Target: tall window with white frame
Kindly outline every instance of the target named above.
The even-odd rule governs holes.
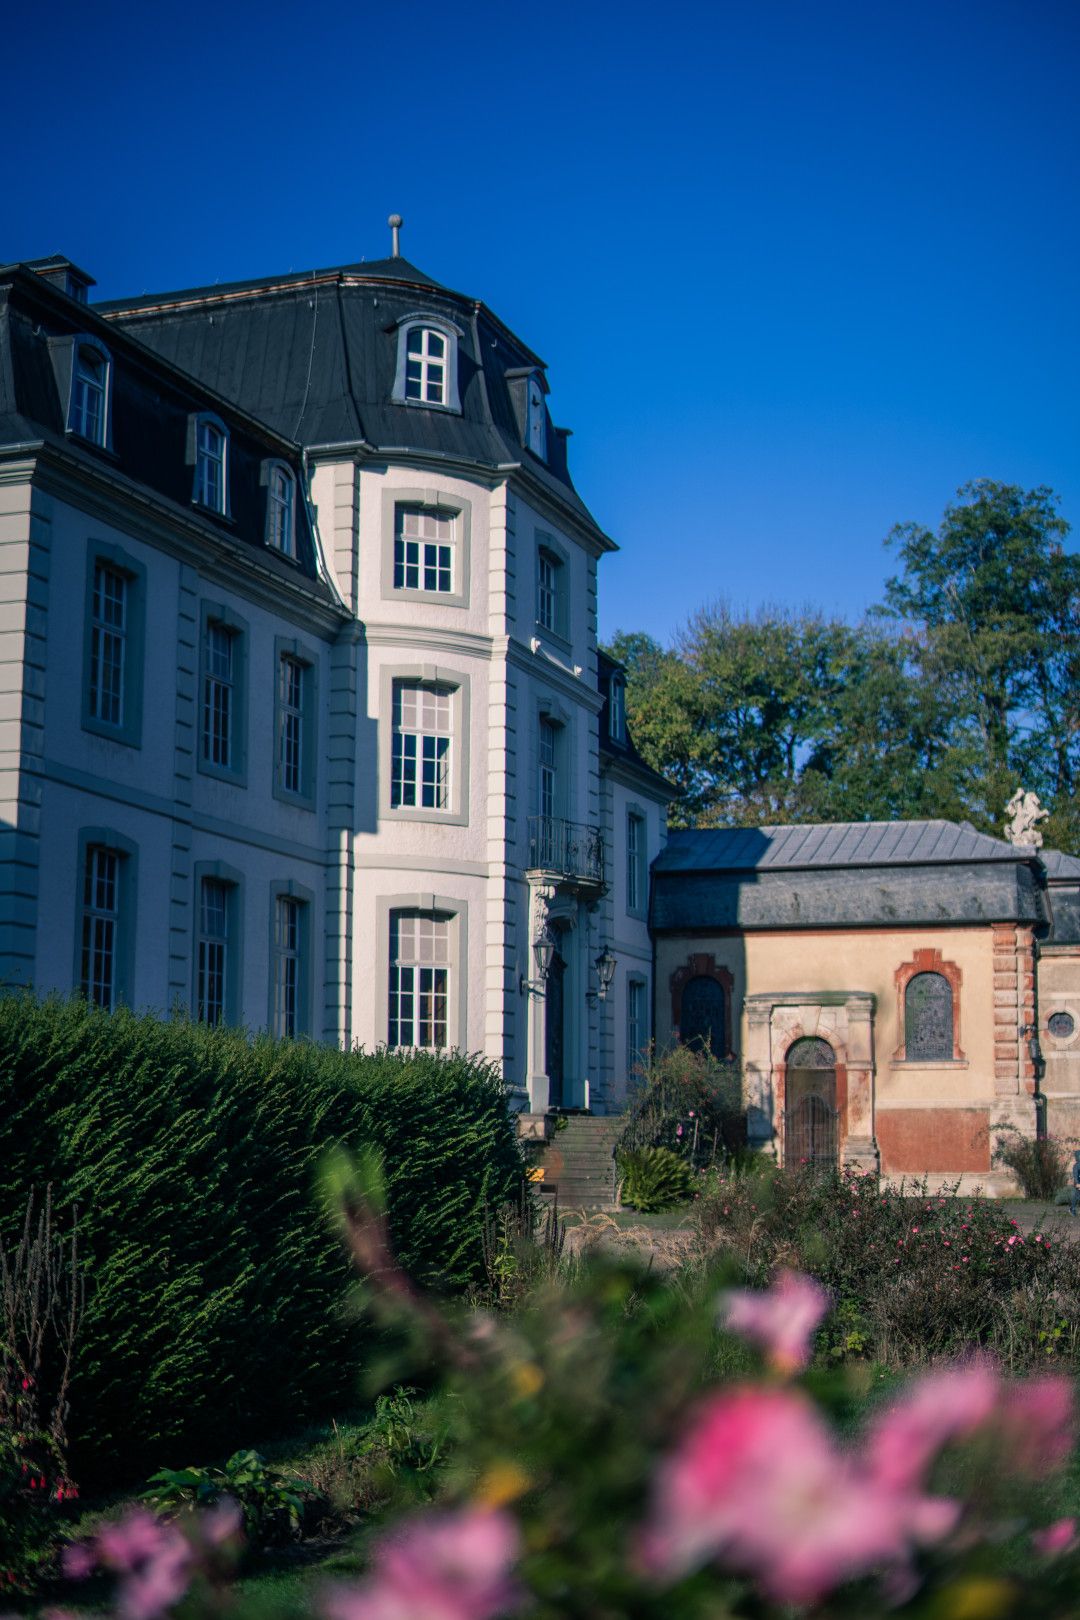
[[[91,608],[90,686],[88,702],[89,712],[93,719],[119,727],[124,723],[124,688],[127,645],[129,580],[126,575],[103,561],[94,562]]]
[[[388,1044],[393,1047],[418,1047],[436,1051],[448,1044],[448,1018],[450,923],[448,918],[426,913],[394,910],[390,916],[389,968]]]
[[[304,792],[304,722],[306,667],[299,660],[284,654],[279,660],[279,778],[281,787],[285,792],[299,795]]]
[[[296,558],[295,520],[296,506],[296,483],[292,472],[286,467],[276,465],[271,468],[268,487],[268,538],[270,545],[290,558]]]
[[[627,982],[627,1061],[628,1077],[633,1075],[639,1064],[648,1039],[646,996],[647,987],[645,981],[639,978],[630,978]]]
[[[200,881],[199,904],[199,929],[197,951],[197,1019],[214,1027],[221,1023],[225,1016],[229,986],[227,982],[229,941],[229,885],[220,879],[205,877]]]
[[[541,718],[539,726],[539,777],[538,788],[539,814],[545,818],[552,818],[556,815],[557,797],[557,727],[549,719]]]
[[[83,883],[80,984],[83,995],[94,1004],[109,1010],[115,1007],[118,993],[120,908],[121,899],[120,872],[122,857],[117,851],[91,844],[86,850]]]
[[[201,505],[216,513],[223,514],[226,509],[226,462],[227,442],[226,435],[222,428],[212,421],[201,419],[197,422],[196,438],[195,500]]]
[[[235,722],[237,633],[215,620],[207,620],[205,634],[201,748],[202,758],[205,763],[228,770],[234,769],[236,764]]]
[[[447,337],[432,328],[415,327],[407,332],[405,392],[406,399],[424,403],[441,405],[446,403],[446,361]]]
[[[542,628],[554,633],[558,631],[558,594],[560,563],[548,550],[541,549],[538,553],[537,570],[537,622]]]
[[[280,1037],[295,1038],[301,1031],[304,902],[291,896],[280,895],[275,898],[274,927],[274,1033]]]
[[[393,736],[391,780],[391,808],[449,809],[451,804],[453,690],[450,686],[427,684],[413,680],[399,680],[393,684]]]
[[[69,424],[72,431],[96,445],[103,446],[106,440],[108,363],[104,356],[95,349],[86,345],[78,345],[75,352]]]
[[[398,506],[395,516],[394,564],[394,590],[413,590],[449,594],[455,590],[455,515],[451,512],[408,506]]]
[[[632,811],[627,814],[627,910],[640,911],[644,909],[645,895],[645,824],[642,816]]]

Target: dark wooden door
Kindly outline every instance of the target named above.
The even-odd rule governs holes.
[[[545,1022],[545,1064],[549,1085],[549,1107],[562,1107],[564,1103],[564,984],[566,964],[557,948],[554,952],[545,986],[546,1013]]]

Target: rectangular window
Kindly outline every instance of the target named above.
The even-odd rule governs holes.
[[[118,955],[120,916],[120,864],[122,858],[117,851],[91,845],[86,851],[84,874],[81,950],[81,990],[88,1000],[111,1011],[116,1004],[118,979]]]
[[[207,763],[228,770],[236,769],[235,752],[235,632],[213,620],[207,620],[205,632],[202,729],[201,734],[202,759]]]
[[[203,878],[200,883],[199,906],[199,928],[197,952],[197,1019],[216,1027],[225,1017],[229,987],[227,983],[229,940],[229,884],[215,878]]]
[[[219,513],[225,513],[225,480],[226,436],[222,429],[212,422],[200,419],[196,428],[196,458],[195,499],[199,504]]]
[[[94,561],[91,607],[91,624],[89,712],[92,719],[120,728],[124,723],[124,694],[128,607],[128,578],[122,573],[101,561]]]
[[[397,508],[394,547],[394,589],[399,590],[418,590],[451,595],[455,588],[454,577],[455,519],[452,513],[423,508],[402,506]]]
[[[303,965],[303,922],[304,902],[289,896],[277,896],[275,900],[274,931],[274,1032],[277,1036],[293,1038],[301,1033],[301,988]]]
[[[645,900],[645,827],[643,817],[630,811],[627,817],[627,909],[631,911],[643,911]]]
[[[271,470],[268,488],[268,543],[292,559],[296,557],[295,534],[295,481],[291,472],[284,467],[274,466]]]
[[[393,1047],[418,1047],[434,1050],[446,1048],[448,1035],[449,918],[418,912],[392,911],[390,916],[388,1044]]]
[[[433,329],[417,327],[407,332],[405,398],[432,404],[446,403],[446,337]]]
[[[555,724],[542,718],[539,725],[539,815],[549,818],[554,817],[556,810],[557,793],[556,758],[557,741]]]
[[[285,655],[279,659],[279,759],[280,785],[285,792],[300,795],[304,792],[304,720],[306,668],[295,658]]]
[[[629,979],[627,985],[627,1066],[631,1073],[639,1061],[647,1042],[646,1003],[646,983],[639,979]]]
[[[559,563],[550,553],[541,550],[538,555],[537,582],[537,622],[543,628],[553,633],[557,631],[558,587],[558,577]]]
[[[413,807],[418,808],[449,809],[451,804],[451,751],[453,716],[453,691],[451,687],[403,680],[393,684],[393,737],[391,787],[391,808]]]
[[[625,741],[625,687],[621,678],[613,677],[610,684],[609,705],[609,735],[612,740],[620,743]]]

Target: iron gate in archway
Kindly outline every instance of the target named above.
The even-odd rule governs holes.
[[[839,1154],[839,1111],[837,1107],[836,1060],[834,1051],[825,1040],[815,1037],[804,1037],[794,1042],[787,1054],[785,1068],[785,1108],[783,1116],[783,1159],[785,1166],[792,1167],[802,1164],[836,1165]]]

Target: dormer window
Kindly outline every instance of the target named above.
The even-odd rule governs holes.
[[[417,314],[406,318],[398,324],[398,352],[393,395],[394,401],[413,406],[460,411],[457,374],[458,342],[462,331],[453,323],[443,318]]]
[[[108,440],[108,417],[110,361],[107,351],[100,345],[84,340],[76,342],[72,371],[68,429],[82,438],[99,447],[106,447]]]
[[[267,543],[289,558],[296,559],[295,517],[296,513],[296,481],[292,470],[282,463],[274,462],[269,465],[267,484]]]
[[[613,677],[610,684],[609,707],[609,733],[611,740],[617,743],[624,743],[626,739],[625,704],[625,686],[621,677]]]
[[[529,380],[527,394],[527,426],[526,443],[530,451],[542,460],[546,460],[547,451],[546,430],[546,411],[542,387],[538,378],[534,376]]]
[[[195,457],[194,502],[210,511],[223,515],[227,513],[227,468],[228,434],[224,425],[216,418],[204,415],[195,419]]]

